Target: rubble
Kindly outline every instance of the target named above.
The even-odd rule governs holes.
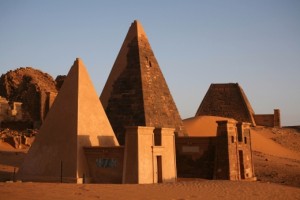
[[[6,128],[7,129],[0,129],[0,142],[5,142],[17,149],[25,149],[31,147],[31,146],[34,141],[35,137],[38,132],[38,130],[34,129],[28,129],[24,131],[18,131]]]

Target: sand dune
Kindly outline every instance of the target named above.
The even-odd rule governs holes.
[[[196,117],[190,118],[183,120],[185,127],[190,137],[200,137],[198,136],[205,137],[215,137],[217,134],[217,125],[216,121],[229,120],[236,120],[232,119],[223,117],[215,116],[198,116]]]
[[[252,148],[255,152],[256,151],[266,154],[279,157],[294,159],[299,159],[300,161],[300,153],[298,152],[293,151],[284,147],[267,137],[264,130],[260,131],[256,130],[257,129],[253,129],[251,130]]]

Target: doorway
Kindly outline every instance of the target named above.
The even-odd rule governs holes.
[[[245,171],[244,166],[243,151],[241,150],[239,150],[239,157],[240,171],[240,175],[241,179],[245,179]]]
[[[162,156],[156,156],[157,166],[157,183],[161,183],[163,182],[162,175]]]

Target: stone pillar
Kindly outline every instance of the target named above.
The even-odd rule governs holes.
[[[237,142],[238,144],[237,131],[236,124],[237,122],[233,120],[225,120],[223,121],[217,121],[218,124],[217,133],[216,143],[215,158],[214,179],[234,180],[238,180],[239,178],[238,161]]]
[[[177,177],[176,158],[175,140],[175,136],[174,131],[175,133],[175,128],[161,128],[161,137],[163,150],[162,157],[162,172],[163,182],[172,182],[176,181]]]
[[[274,109],[274,127],[281,128],[281,122],[280,113],[280,109]]]
[[[153,154],[154,136],[154,127],[147,127],[136,126],[132,127],[126,127],[125,148],[124,156],[123,179],[123,183],[141,184],[150,183],[154,182],[153,178],[154,176],[153,172],[154,172]]]
[[[239,169],[240,179],[252,180],[255,177],[254,170],[253,160],[252,153],[251,136],[250,131],[250,123],[240,122],[238,123],[237,124],[237,129],[242,131],[241,134],[243,139],[238,144],[238,151],[239,153],[237,154],[238,158],[239,166],[238,164]]]

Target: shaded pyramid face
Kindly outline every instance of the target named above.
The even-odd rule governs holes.
[[[124,144],[124,135],[126,126],[143,126],[162,127],[175,128],[178,135],[182,135],[185,133],[182,121],[165,80],[149,43],[146,35],[141,25],[138,21],[134,21],[129,29],[126,37],[109,76],[100,98],[101,101],[118,139],[120,144]]]
[[[219,116],[223,117],[232,118],[238,121],[244,122],[248,122],[255,126],[254,112],[242,88],[236,83],[229,83],[225,84],[211,84],[208,90],[197,111],[195,116],[202,116],[206,115],[211,116]]]
[[[83,146],[119,146],[115,136],[94,88],[84,65],[80,59],[77,59],[71,68],[66,79],[45,120],[35,141],[29,151],[17,175],[17,179],[35,181],[60,181],[60,173],[61,161],[63,165],[63,172],[62,174],[64,181],[75,182],[85,174],[86,178],[89,176],[83,151]]]

